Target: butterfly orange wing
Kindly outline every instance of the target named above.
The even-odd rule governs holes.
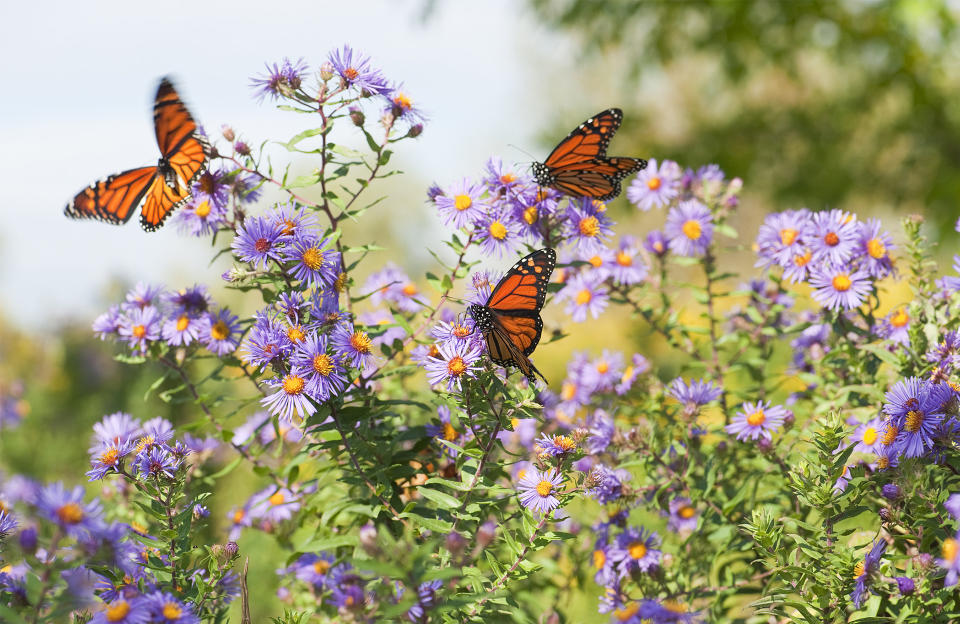
[[[146,197],[141,213],[141,225],[145,231],[154,231],[161,227],[168,216],[176,209],[183,205],[190,197],[189,186],[175,189],[170,187],[162,177],[158,175],[153,181],[147,192]]]
[[[64,212],[68,217],[80,219],[95,219],[114,224],[121,224],[127,222],[140,204],[150,188],[158,180],[157,167],[153,166],[124,171],[97,182],[77,194],[71,203],[67,205]]]
[[[162,154],[181,180],[189,186],[206,166],[208,148],[206,143],[200,135],[196,123],[184,104],[169,79],[163,78],[158,88],[154,106],[154,119],[157,142]]]
[[[601,112],[582,123],[560,142],[543,163],[548,167],[554,169],[589,162],[596,158],[605,156],[607,146],[622,122],[622,111],[616,107]]]

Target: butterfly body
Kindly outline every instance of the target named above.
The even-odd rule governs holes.
[[[141,226],[149,232],[158,229],[172,212],[190,198],[190,186],[206,168],[208,148],[192,117],[169,80],[165,78],[160,81],[154,104],[154,119],[157,143],[161,153],[156,165],[127,170],[94,183],[76,195],[64,210],[66,216],[79,219],[95,219],[113,224],[126,223],[141,205]]]
[[[535,251],[519,260],[492,290],[485,305],[474,304],[467,308],[477,328],[481,333],[486,343],[489,355],[496,364],[507,367],[514,366],[532,382],[537,375],[546,380],[529,359],[540,339],[543,327],[540,311],[545,301],[547,286],[556,263],[556,252],[552,249],[546,248]]]
[[[540,186],[554,188],[569,195],[589,197],[602,201],[608,201],[618,196],[621,190],[620,181],[627,176],[646,167],[648,162],[644,159],[621,157],[606,157],[606,148],[622,122],[622,111],[616,107],[601,112],[583,122],[558,144],[544,162],[534,162],[532,168],[533,176]]]

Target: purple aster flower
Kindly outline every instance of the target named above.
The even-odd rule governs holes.
[[[403,120],[411,124],[422,124],[425,120],[425,116],[422,110],[415,106],[412,99],[407,92],[403,84],[395,84],[390,87],[390,93],[383,96],[386,101],[385,113],[392,115],[394,119]]]
[[[250,515],[254,518],[260,520],[265,530],[270,530],[273,526],[291,519],[301,506],[298,494],[287,488],[278,488],[273,485],[251,496],[249,503]]]
[[[332,592],[330,601],[334,606],[351,611],[355,611],[362,610],[366,603],[366,595],[358,577],[354,575],[349,575],[346,582],[339,582],[335,584],[331,584]]]
[[[275,393],[261,400],[262,404],[274,415],[278,416],[282,421],[298,423],[303,419],[315,413],[316,408],[307,396],[309,372],[301,367],[292,367],[289,373],[266,382],[269,386],[276,388]]]
[[[446,342],[450,341],[458,343],[474,343],[480,340],[479,333],[475,331],[473,319],[468,316],[462,319],[457,319],[450,323],[441,321],[431,329],[431,336],[439,342]]]
[[[587,479],[588,486],[586,490],[587,495],[603,504],[614,502],[622,497],[623,481],[629,479],[630,475],[625,469],[613,470],[602,464],[598,464],[590,473]]]
[[[585,261],[589,263],[590,267],[583,267],[582,271],[590,273],[591,276],[599,280],[603,280],[611,276],[615,258],[615,254],[613,250],[604,246],[599,246],[587,249],[580,249],[576,255],[577,259]]]
[[[285,260],[294,263],[287,272],[303,284],[316,289],[332,286],[336,281],[340,273],[341,263],[340,253],[332,249],[326,249],[331,243],[326,240],[319,240],[314,236],[302,235],[298,238],[294,238],[292,244],[287,245],[282,252]]]
[[[442,195],[436,196],[434,200],[444,224],[459,229],[468,228],[481,219],[489,207],[482,198],[484,190],[482,186],[465,178],[446,189]]]
[[[99,449],[92,453],[91,462],[91,470],[86,473],[90,481],[99,480],[103,479],[108,473],[120,473],[123,460],[134,448],[133,442],[129,440],[122,440],[118,442],[114,441],[103,443]]]
[[[610,549],[609,554],[612,561],[617,563],[621,578],[627,576],[634,570],[648,572],[658,566],[663,552],[656,548],[659,544],[659,539],[656,532],[648,532],[643,528],[629,527],[618,535]]]
[[[291,203],[277,205],[266,213],[266,219],[271,223],[279,227],[283,235],[293,238],[301,238],[311,233],[318,223],[313,212]]]
[[[596,320],[608,305],[609,297],[607,289],[602,282],[591,276],[580,273],[570,278],[557,296],[558,300],[565,300],[570,301],[565,311],[571,315],[573,322],[585,322],[588,313]]]
[[[909,577],[898,576],[894,579],[898,586],[898,590],[901,595],[908,596],[913,594],[915,590],[915,583],[913,579]]]
[[[654,230],[649,232],[643,243],[645,249],[657,257],[661,258],[666,255],[669,250],[669,244],[664,234],[659,230]]]
[[[610,273],[617,284],[632,285],[642,282],[648,274],[648,268],[639,255],[639,241],[631,236],[625,235],[620,238],[614,258],[614,262],[610,266]]]
[[[138,597],[128,598],[119,596],[106,605],[103,611],[97,612],[88,624],[147,624],[150,620],[150,614],[146,606],[146,602]]]
[[[794,254],[792,258],[784,267],[783,277],[792,283],[800,283],[806,281],[810,272],[813,257],[813,253],[811,249],[807,248]]]
[[[194,285],[193,287],[187,288],[183,288],[174,292],[169,292],[165,294],[164,299],[170,316],[177,316],[184,314],[194,317],[200,317],[209,310],[212,304],[212,300],[205,285]]]
[[[5,539],[17,528],[18,524],[17,520],[10,514],[4,510],[0,510],[0,541]]]
[[[438,344],[438,357],[429,357],[424,365],[428,381],[433,387],[442,383],[447,391],[452,393],[454,386],[459,392],[462,388],[462,379],[467,378],[474,378],[479,367],[475,366],[482,352],[482,347],[476,343],[464,342],[460,343],[452,342]]]
[[[568,232],[570,239],[580,251],[592,252],[601,247],[613,234],[612,226],[613,222],[606,213],[604,204],[595,201],[589,198],[581,198],[576,200],[571,200],[566,213]]]
[[[213,210],[222,210],[224,215],[229,206],[230,188],[231,183],[230,178],[235,173],[223,167],[215,169],[209,168],[199,175],[191,187],[191,197],[199,201],[207,201]]]
[[[546,513],[560,506],[560,501],[553,493],[564,483],[564,476],[558,472],[541,472],[535,469],[531,469],[526,472],[517,485],[520,501],[526,508],[538,513]]]
[[[196,340],[202,320],[192,317],[185,313],[183,313],[176,317],[171,317],[165,320],[162,325],[161,334],[170,346],[186,346]]]
[[[504,255],[513,255],[519,247],[521,234],[520,225],[509,212],[495,209],[490,209],[475,222],[476,232],[476,238],[484,255],[500,258]]]
[[[527,418],[521,419],[513,416],[510,422],[510,429],[503,429],[497,436],[507,449],[530,449],[537,432],[537,420],[532,418]]]
[[[484,271],[479,271],[472,274],[470,291],[467,293],[466,300],[468,304],[486,305],[490,297],[492,290],[503,276],[500,272]]]
[[[256,91],[255,98],[260,102],[268,95],[273,101],[283,97],[291,97],[301,86],[303,77],[307,71],[307,66],[302,58],[294,62],[285,57],[281,63],[265,64],[267,73],[251,78],[251,85]]]
[[[851,595],[851,600],[857,608],[861,608],[869,586],[878,571],[880,560],[885,551],[887,544],[884,540],[878,539],[874,543],[870,551],[865,557],[863,561],[859,562],[854,569],[854,574],[856,581],[856,586],[854,591]]]
[[[327,352],[327,336],[311,332],[303,342],[297,346],[291,358],[291,364],[307,372],[307,386],[305,392],[321,403],[326,401],[332,396],[340,395],[347,383],[346,372],[340,362]]]
[[[648,211],[652,208],[660,208],[668,205],[679,196],[680,188],[679,182],[682,174],[680,167],[675,162],[667,160],[663,161],[658,165],[657,159],[650,159],[646,168],[640,171],[627,189],[627,200],[643,211]]]
[[[231,313],[228,308],[222,308],[215,313],[210,313],[203,318],[198,335],[199,340],[203,342],[208,350],[221,357],[232,352],[237,348],[241,331],[237,316]]]
[[[685,497],[681,497],[670,500],[669,507],[669,513],[668,528],[673,531],[680,533],[692,532],[697,528],[699,513],[692,504],[690,499]]]
[[[837,268],[827,265],[812,268],[809,280],[811,287],[815,289],[811,296],[825,308],[836,310],[849,310],[860,306],[869,294],[873,286],[870,276],[862,268],[852,272],[849,267]]]
[[[160,339],[161,317],[157,309],[151,306],[140,309],[132,309],[122,316],[118,334],[129,342],[130,347],[136,352],[145,353],[149,347],[149,343]]]
[[[141,422],[124,412],[117,412],[106,416],[99,422],[93,425],[94,433],[93,444],[90,448],[91,453],[96,452],[105,443],[117,443],[130,440],[142,434]]]
[[[854,254],[860,241],[859,231],[855,215],[836,209],[826,211],[816,212],[811,215],[803,234],[804,239],[811,248],[814,262],[821,264],[827,264],[841,267],[846,266]]]
[[[142,282],[138,282],[132,290],[126,295],[125,302],[121,304],[122,311],[128,312],[135,310],[142,310],[148,307],[159,307],[164,295],[164,287],[161,285],[153,285]]]
[[[878,335],[894,344],[900,344],[906,346],[910,345],[909,331],[910,317],[906,306],[899,306],[886,315],[877,328],[876,331]]]
[[[613,389],[615,384],[621,379],[624,368],[624,362],[622,352],[613,352],[605,349],[601,355],[581,368],[580,373],[581,382],[593,392],[600,391],[608,391]]]
[[[618,575],[612,561],[609,556],[609,547],[604,537],[600,537],[596,541],[591,559],[595,572],[594,580],[597,584],[607,586],[613,585],[618,579]]]
[[[649,622],[653,624],[691,624],[698,620],[698,613],[689,611],[686,605],[672,600],[661,603],[658,599],[644,599],[636,610],[636,622]]]
[[[589,416],[587,421],[589,436],[586,441],[587,451],[594,455],[604,453],[611,443],[613,437],[616,432],[616,428],[612,417],[605,411],[601,409],[597,409]]]
[[[634,354],[631,358],[631,362],[626,366],[619,382],[615,387],[615,392],[621,396],[627,393],[632,387],[637,377],[650,369],[650,365],[646,358],[640,354]]]
[[[884,498],[888,500],[895,501],[902,497],[903,493],[902,489],[896,483],[887,483],[882,486],[881,493]]]
[[[372,350],[372,340],[365,331],[354,329],[353,325],[340,324],[335,327],[330,335],[331,346],[345,364],[359,369],[376,366],[377,360]]]
[[[180,601],[171,594],[156,591],[143,596],[143,604],[149,614],[150,622],[185,624],[200,624],[200,620],[195,614],[191,605]]]
[[[556,434],[550,437],[545,432],[538,441],[534,451],[541,455],[548,455],[554,457],[564,457],[575,452],[577,448],[575,441],[569,436]]]
[[[894,247],[890,234],[881,230],[881,224],[879,219],[870,219],[866,222],[858,223],[859,245],[860,256],[867,271],[871,276],[877,279],[884,278],[893,271],[893,261],[889,253]]]
[[[689,418],[696,414],[701,407],[719,398],[722,394],[722,389],[711,381],[699,380],[691,380],[688,386],[682,378],[678,377],[671,384],[667,394],[682,404],[684,409],[684,415]]]
[[[348,45],[344,45],[341,49],[334,50],[328,55],[328,59],[332,66],[333,71],[340,77],[342,84],[346,87],[355,87],[362,92],[373,95],[386,95],[391,92],[387,80],[378,69],[371,67],[369,58],[357,53]]]
[[[743,441],[747,439],[756,440],[761,437],[769,442],[772,438],[771,433],[779,429],[783,424],[788,413],[786,409],[780,406],[772,406],[769,402],[761,401],[756,403],[744,402],[741,409],[733,419],[731,423],[724,428],[728,434],[735,435],[737,439]]]
[[[241,356],[244,361],[259,368],[263,368],[279,358],[289,351],[289,342],[283,328],[264,312],[257,312],[256,320],[243,344]]]
[[[512,190],[528,181],[519,175],[511,168],[507,168],[501,159],[496,157],[491,157],[487,162],[485,166],[486,174],[483,181],[491,195],[498,197],[506,195],[508,191]]]
[[[173,222],[181,234],[197,237],[209,236],[215,233],[226,223],[227,209],[226,205],[219,205],[209,198],[193,194],[183,207],[174,214]]]
[[[859,425],[850,438],[850,443],[855,445],[854,450],[857,452],[877,454],[883,445],[881,435],[884,428],[884,420],[878,417]]]
[[[83,502],[84,490],[81,486],[76,486],[71,490],[67,491],[59,481],[44,487],[40,492],[36,504],[39,512],[49,520],[57,524],[70,535],[77,537],[81,537],[99,529],[102,525],[102,512],[100,502],[96,500],[86,504]]]
[[[233,240],[231,246],[236,256],[244,262],[249,262],[256,268],[260,270],[267,270],[270,260],[282,261],[283,246],[291,239],[284,234],[281,226],[274,222],[262,217],[248,217],[239,232]]]
[[[95,335],[102,340],[118,335],[120,326],[122,322],[122,315],[119,305],[114,304],[110,306],[108,311],[98,316],[94,321],[92,325],[92,329]]]
[[[420,293],[416,283],[411,280],[404,271],[392,263],[387,263],[381,270],[371,274],[366,281],[363,288],[364,292],[370,294],[370,300],[372,304],[378,306],[386,302],[403,312],[414,313],[427,304],[427,299]]]
[[[786,268],[793,260],[794,256],[804,253],[806,245],[803,238],[803,234],[810,220],[810,212],[804,209],[795,211],[791,210],[768,215],[760,227],[756,241],[757,251],[759,258],[757,265],[768,267],[775,264]]]
[[[943,543],[941,549],[941,557],[935,561],[940,567],[946,569],[947,573],[944,582],[944,587],[951,587],[957,584],[960,574],[960,531],[954,537],[946,538]]]
[[[669,247],[672,252],[682,256],[700,256],[705,254],[712,240],[713,232],[713,225],[712,216],[709,209],[697,200],[687,200],[669,210],[664,228],[666,237],[669,241]]]
[[[142,427],[143,437],[137,442],[141,449],[144,446],[156,443],[166,443],[172,438],[174,433],[172,423],[161,417],[156,417],[143,423]]]
[[[944,504],[944,508],[949,512],[954,519],[960,519],[960,494],[956,493],[950,495]]]
[[[162,477],[173,479],[180,462],[167,448],[158,444],[145,449],[138,454],[134,461],[134,466],[141,479],[154,479]]]

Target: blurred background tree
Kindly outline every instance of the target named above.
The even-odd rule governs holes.
[[[743,0],[662,1],[529,0],[535,15],[550,27],[569,33],[586,54],[603,57],[611,72],[591,79],[615,85],[627,114],[624,132],[641,153],[678,160],[681,164],[716,162],[726,171],[748,180],[752,192],[768,209],[841,207],[852,210],[924,212],[938,230],[946,229],[957,215],[960,192],[960,107],[957,96],[960,79],[960,33],[956,24],[960,3],[940,0]]]

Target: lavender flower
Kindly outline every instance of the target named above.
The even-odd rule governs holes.
[[[546,513],[558,507],[561,501],[554,495],[557,488],[563,484],[564,479],[562,474],[558,472],[543,472],[533,469],[528,471],[520,480],[518,487],[520,502],[527,508],[539,513]]]
[[[256,269],[267,270],[270,260],[283,261],[283,247],[290,238],[284,234],[280,225],[263,217],[250,217],[245,220],[242,227],[232,242],[231,246],[236,256],[244,262],[250,262]]]
[[[809,279],[811,286],[815,289],[812,295],[823,307],[834,310],[848,310],[860,306],[871,291],[872,283],[868,274],[861,269],[852,271],[847,268],[835,268],[831,266],[813,268]]]
[[[668,214],[664,229],[666,237],[669,241],[669,247],[671,251],[682,256],[700,256],[705,254],[712,240],[713,232],[713,225],[712,216],[708,208],[697,200],[688,200],[671,209]]]
[[[682,172],[677,163],[667,160],[659,164],[656,159],[650,159],[647,167],[638,173],[628,188],[626,194],[628,201],[644,211],[648,211],[652,208],[660,208],[668,205],[679,196],[680,188],[679,182]]]
[[[771,433],[779,429],[783,424],[788,412],[782,406],[773,406],[768,402],[761,401],[756,403],[745,402],[730,424],[724,427],[726,432],[732,435],[736,435],[737,439],[743,441],[747,439],[756,440],[761,437],[769,442],[772,438]]]
[[[438,345],[438,357],[429,357],[424,366],[426,370],[428,382],[434,386],[442,383],[448,392],[452,391],[455,386],[459,392],[462,387],[462,379],[475,376],[474,372],[479,369],[475,365],[481,353],[481,346],[475,343],[464,342],[460,343],[450,342]]]
[[[342,84],[346,87],[354,87],[366,94],[377,95],[388,95],[391,90],[386,79],[379,70],[371,67],[370,58],[357,53],[347,44],[341,48],[333,51],[328,55],[328,59],[334,71],[340,77]]]

